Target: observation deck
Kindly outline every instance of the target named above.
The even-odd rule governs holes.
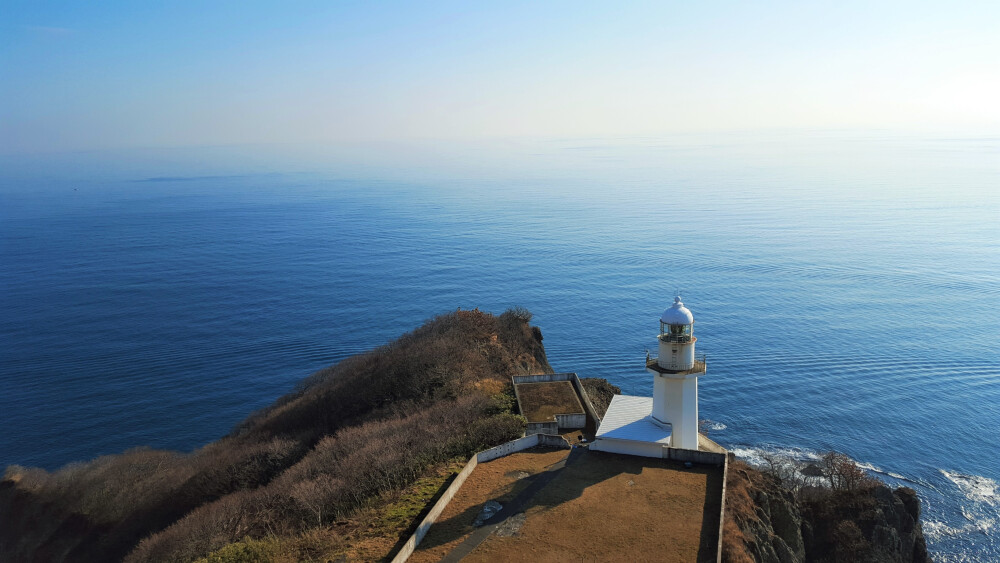
[[[704,355],[696,359],[692,368],[687,370],[671,370],[664,368],[657,363],[657,358],[652,358],[647,361],[646,366],[647,370],[653,371],[666,377],[683,378],[690,375],[701,374],[706,371],[706,361]]]

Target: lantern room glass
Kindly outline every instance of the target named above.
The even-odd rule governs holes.
[[[686,342],[691,340],[692,332],[692,325],[688,324],[676,325],[678,324],[668,324],[661,322],[661,332],[660,336],[662,340],[669,342]]]

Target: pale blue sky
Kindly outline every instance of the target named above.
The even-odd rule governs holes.
[[[802,128],[844,128],[1000,132],[1000,1],[976,2],[660,2],[615,4],[603,2],[438,2],[426,5],[394,2],[0,2],[0,153],[198,145],[529,137],[583,137],[657,135],[681,132]]]

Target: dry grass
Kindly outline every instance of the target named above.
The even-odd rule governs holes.
[[[250,561],[289,563],[300,561],[373,561],[386,560],[401,542],[409,537],[422,515],[455,474],[465,466],[465,459],[432,467],[412,485],[397,493],[388,495],[355,512],[351,517],[320,528],[313,528],[293,537],[272,536],[261,539],[246,539],[228,545],[197,561],[197,563],[232,563]]]
[[[0,560],[170,561],[195,559],[249,538],[233,552],[246,548],[246,556],[272,549],[275,539],[294,539],[305,559],[339,544],[324,531],[334,522],[352,518],[357,512],[382,505],[438,463],[496,445],[521,434],[525,420],[511,413],[512,399],[507,390],[511,375],[527,372],[551,372],[537,331],[526,323],[527,312],[517,311],[497,316],[475,310],[441,315],[390,344],[345,360],[306,379],[298,389],[249,417],[230,435],[191,454],[137,450],[69,466],[57,472],[11,467],[0,482]]]
[[[567,381],[557,381],[553,382],[517,384],[517,392],[520,398],[520,406],[523,414],[529,422],[544,422],[555,421],[555,414],[571,414],[584,413],[583,407],[571,382]]]
[[[472,523],[484,503],[488,500],[496,500],[504,505],[529,485],[529,481],[525,477],[537,474],[566,457],[569,450],[545,448],[533,448],[525,451],[488,462],[479,464],[434,524],[409,561],[416,563],[437,562],[474,530]]]
[[[746,538],[741,528],[741,524],[757,519],[755,510],[756,506],[751,496],[751,490],[753,486],[753,477],[758,473],[744,462],[734,459],[730,459],[726,484],[726,510],[723,531],[722,554],[724,563],[753,563],[753,558],[748,550]]]
[[[721,489],[721,468],[684,469],[682,465],[663,460],[601,453],[577,449],[566,467],[525,505],[525,522],[517,535],[505,537],[492,535],[466,557],[467,561],[651,560],[685,562],[715,560]],[[551,450],[535,449],[479,465],[420,546],[412,561],[436,561],[456,546],[473,531],[471,522],[486,500],[497,499],[503,504],[527,486],[529,479],[517,478],[538,473],[569,455],[571,450]]]

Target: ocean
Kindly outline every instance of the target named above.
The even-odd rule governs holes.
[[[141,446],[189,451],[225,434],[242,418],[267,404],[322,367],[394,339],[437,314],[472,307],[497,313],[516,305],[532,310],[554,369],[608,379],[630,394],[652,394],[652,380],[644,369],[645,349],[655,351],[659,315],[678,291],[694,314],[698,352],[707,354],[708,374],[700,380],[700,413],[712,438],[747,459],[778,451],[806,461],[829,449],[844,452],[890,484],[914,487],[924,503],[924,526],[932,553],[939,562],[1000,560],[1000,206],[1000,138],[837,131],[676,135],[665,138],[508,140],[482,144],[426,143],[340,147],[215,148],[0,158],[0,389],[0,462],[49,468]]]

